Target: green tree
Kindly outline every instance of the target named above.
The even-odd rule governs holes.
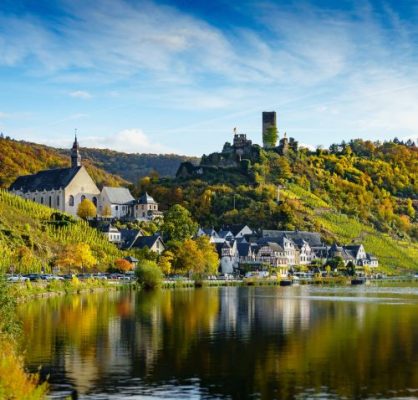
[[[85,219],[91,218],[95,217],[97,212],[94,203],[90,200],[86,198],[79,204],[77,211],[77,214],[80,218]]]
[[[163,279],[163,274],[161,270],[155,261],[143,260],[138,266],[135,272],[138,282],[144,289],[155,289],[161,286]]]
[[[186,209],[180,205],[176,204],[170,208],[168,212],[164,215],[164,222],[161,229],[163,233],[168,239],[182,241],[193,236],[197,231],[198,227],[197,223],[192,220],[190,212]]]

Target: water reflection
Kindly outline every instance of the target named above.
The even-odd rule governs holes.
[[[328,398],[349,398],[414,396],[418,394],[418,292],[410,289],[398,292],[357,289],[323,289],[303,287],[297,288],[227,288],[192,290],[170,290],[154,292],[116,292],[52,298],[22,305],[20,311],[28,344],[27,363],[32,369],[42,364],[42,373],[49,376],[56,394],[66,393],[74,387],[83,398],[121,398],[127,396],[160,396],[166,398],[261,398],[265,399],[310,398],[316,393]]]

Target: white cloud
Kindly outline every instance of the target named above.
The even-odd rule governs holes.
[[[76,90],[69,93],[67,94],[72,97],[84,99],[88,99],[92,98],[92,96],[89,92],[80,90]]]
[[[101,148],[105,148],[130,153],[175,153],[175,151],[164,146],[159,143],[155,142],[146,135],[142,130],[135,128],[123,130],[111,136],[103,137],[90,136],[86,137],[80,136],[79,140],[82,147]]]

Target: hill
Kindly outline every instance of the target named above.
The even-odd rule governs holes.
[[[33,272],[40,271],[43,266],[48,270],[50,265],[59,257],[65,254],[66,246],[82,243],[88,245],[94,258],[99,262],[97,268],[104,270],[113,263],[114,259],[121,257],[122,253],[101,234],[97,230],[90,228],[86,222],[74,219],[48,207],[26,200],[0,189],[0,272],[6,272],[10,266],[21,266],[19,272]]]
[[[117,175],[130,182],[135,183],[141,178],[155,172],[162,177],[174,177],[181,163],[188,161],[194,163],[198,163],[200,158],[171,154],[131,154],[104,149],[81,148],[82,156],[97,167],[103,169],[109,173]],[[59,153],[67,157],[69,156],[70,151],[66,149],[58,149]]]
[[[227,143],[222,152],[202,157],[201,166],[182,165],[175,180],[156,182],[143,180],[139,191],[148,190],[165,208],[178,201],[189,209],[202,226],[213,226],[218,228],[224,225],[243,223],[266,229],[306,230],[319,231],[329,243],[336,241],[342,244],[353,242],[363,242],[368,250],[379,257],[383,266],[394,269],[399,268],[418,269],[418,223],[417,219],[418,197],[418,148],[411,143],[405,144],[398,141],[383,143],[374,143],[358,140],[331,146],[328,150],[322,149],[312,152],[303,148],[288,148],[285,153],[275,150],[266,151],[255,144],[247,150],[248,158],[242,158],[242,152],[234,160]]]
[[[32,174],[41,170],[64,167],[68,167],[70,158],[62,154],[56,149],[42,145],[0,137],[0,188],[8,188],[18,176]],[[106,186],[119,186],[129,184],[123,178],[109,173],[98,167],[88,159],[83,159],[83,163],[93,179],[99,187]]]
[[[174,177],[179,166],[183,161],[198,162],[198,158],[170,154],[168,155],[144,154],[129,154],[108,150],[81,148],[83,163],[98,186],[126,186],[132,182],[136,182],[142,177],[154,173],[162,177]],[[70,150],[56,148],[29,142],[0,137],[0,188],[7,188],[19,176],[35,173],[41,170],[68,166],[69,162]]]

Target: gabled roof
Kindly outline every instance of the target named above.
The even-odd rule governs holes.
[[[25,192],[45,191],[58,190],[67,187],[72,180],[83,166],[72,168],[63,168],[40,171],[35,174],[18,177],[15,181],[9,188],[9,190],[13,190]]]
[[[147,247],[151,249],[155,243],[159,240],[163,243],[160,235],[154,235],[150,236],[141,236],[136,238],[131,247],[132,248],[142,248]]]
[[[121,236],[121,240],[123,243],[123,247],[125,248],[129,248],[138,236],[142,236],[142,232],[140,230],[136,229],[122,229],[120,230]]]
[[[103,187],[102,192],[103,193],[105,193],[111,204],[129,204],[133,202],[135,200],[131,194],[129,190],[129,189],[121,187]]]
[[[318,247],[322,246],[322,242],[320,234],[316,232],[298,231],[291,231],[269,230],[263,230],[261,236],[271,238],[286,237],[294,241],[302,239],[308,243],[310,247]]]
[[[138,204],[157,204],[155,200],[146,192],[146,193],[141,196],[138,200]]]
[[[244,228],[248,228],[252,233],[253,231],[248,225],[244,224],[232,224],[234,225],[229,225],[224,227],[223,230],[228,230],[232,232],[235,237],[238,233],[240,233]]]
[[[234,236],[232,232],[228,230],[220,230],[218,234],[220,238],[224,238],[228,236]]]
[[[260,249],[261,247],[261,246],[265,246],[270,247],[273,251],[278,252],[282,252],[284,251],[283,247],[278,244],[277,242],[268,241],[261,244],[260,245]]]
[[[100,231],[104,233],[119,233],[119,230],[115,227],[110,224],[105,224],[100,227]]]
[[[126,260],[132,263],[135,263],[139,261],[137,258],[130,256],[128,256],[124,258]]]

